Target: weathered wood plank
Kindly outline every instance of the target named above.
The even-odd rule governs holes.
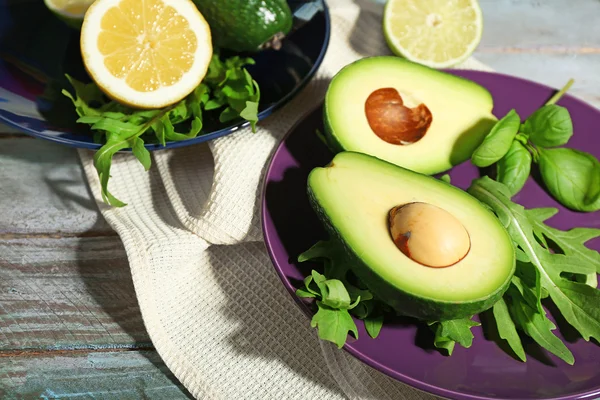
[[[539,54],[517,53],[509,54],[487,53],[477,52],[475,56],[481,61],[499,72],[528,79],[557,88],[563,87],[570,78],[575,79],[575,83],[569,91],[569,93],[595,106],[600,108],[600,77],[598,73],[600,65],[600,54],[576,55],[547,54],[543,55]]]
[[[25,357],[0,357],[0,397],[4,399],[34,399],[81,399],[85,398],[102,399],[136,399],[169,400],[188,399],[193,398],[167,368],[155,351],[124,351],[120,352],[75,352],[60,354],[43,354]]]
[[[95,238],[31,239],[0,240],[0,350],[45,349],[119,348],[152,348],[140,314],[124,249],[118,237],[99,237]]]
[[[481,5],[484,16],[484,34],[481,45],[483,49],[491,47],[526,49],[533,49],[541,47],[569,48],[573,49],[590,48],[600,49],[600,26],[597,22],[600,14],[600,2],[595,0],[480,0]]]
[[[42,140],[11,138],[0,141],[0,206],[0,235],[4,233],[21,233],[26,234],[63,232],[72,233],[105,234],[112,231],[99,212],[86,184],[76,151],[68,147]]]

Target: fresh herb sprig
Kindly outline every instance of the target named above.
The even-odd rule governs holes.
[[[471,328],[482,325],[480,323],[468,318],[461,318],[463,319],[447,320],[427,323],[435,334],[433,345],[437,348],[445,351],[448,355],[452,355],[456,343],[457,343],[466,348],[470,348],[474,338]]]
[[[62,93],[71,99],[79,118],[76,122],[89,125],[94,136],[94,141],[103,145],[94,155],[94,162],[101,184],[103,200],[110,205],[120,207],[127,205],[112,195],[108,189],[112,159],[117,152],[130,148],[135,156],[147,171],[151,166],[151,156],[143,144],[151,142],[165,146],[167,141],[180,141],[193,138],[202,133],[206,113],[215,113],[222,124],[240,118],[249,122],[255,132],[258,119],[258,107],[260,99],[260,88],[245,67],[255,63],[251,58],[231,57],[223,60],[216,52],[212,58],[207,73],[202,82],[192,93],[178,103],[162,109],[148,110],[139,110],[127,107],[109,99],[103,94],[95,83],[84,84],[67,75],[73,89],[73,93],[65,89]]]
[[[570,209],[583,212],[591,212],[600,210],[600,162],[591,154],[581,151],[564,147],[573,135],[573,124],[568,110],[564,107],[555,104],[567,91],[575,81],[571,80],[540,108],[533,113],[523,123],[514,108],[508,114],[499,120],[472,155],[471,160],[477,167],[488,167],[496,163],[497,180],[505,184],[513,197],[523,188],[531,172],[532,164],[537,164],[543,183],[550,194],[559,202]]]
[[[304,287],[297,290],[296,295],[302,298],[314,298],[317,311],[311,321],[311,327],[317,327],[319,338],[335,343],[340,349],[345,344],[349,331],[358,339],[358,331],[352,316],[363,321],[365,329],[370,337],[374,338],[378,336],[384,321],[384,316],[390,309],[375,299],[370,291],[353,285],[348,279],[349,271],[349,265],[343,249],[340,244],[333,241],[321,241],[299,256],[298,261],[303,262],[314,260],[324,261],[324,275],[314,270],[304,279]]]
[[[550,333],[556,327],[547,317],[540,300],[548,295],[567,322],[577,330],[587,342],[592,338],[600,341],[600,291],[596,287],[596,275],[600,266],[600,254],[586,247],[585,242],[600,236],[600,229],[582,228],[563,231],[547,226],[544,222],[559,210],[548,208],[526,209],[510,200],[511,193],[505,185],[485,176],[473,181],[467,192],[489,207],[496,215],[512,238],[517,252],[517,268],[510,287],[504,296],[503,303],[495,304],[493,309],[500,331],[500,336],[506,339],[517,355],[524,360],[525,356],[519,339],[514,330],[513,325],[532,338],[540,345],[570,364],[574,363],[573,356],[560,339]]]

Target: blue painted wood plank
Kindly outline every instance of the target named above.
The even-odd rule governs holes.
[[[112,348],[152,348],[140,314],[125,252],[118,237],[98,237],[94,238],[76,238],[48,239],[32,238],[0,240],[0,351],[32,349],[39,350],[93,349]]]
[[[479,48],[506,48],[530,50],[535,50],[541,48],[558,51],[565,48],[574,51],[584,48],[594,48],[600,51],[600,25],[598,21],[600,14],[600,1],[594,0],[479,0],[484,17],[484,34]]]
[[[29,234],[62,232],[67,234],[80,233],[95,234],[113,232],[100,214],[94,201],[91,196],[80,165],[78,156],[74,149],[57,144],[35,139],[5,138],[0,141],[0,234],[9,233]]]
[[[113,352],[45,354],[16,357],[0,357],[0,398],[5,399],[130,399],[175,400],[193,398],[170,372],[155,351],[123,351]]]

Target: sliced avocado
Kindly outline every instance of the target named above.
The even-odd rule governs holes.
[[[341,151],[328,166],[312,169],[308,179],[308,191],[312,205],[333,240],[339,240],[348,254],[350,269],[374,295],[401,314],[429,321],[456,319],[470,317],[491,307],[507,289],[515,269],[515,251],[510,237],[495,215],[468,193],[445,182],[392,164],[365,154]]]
[[[278,48],[281,44],[281,40],[291,31],[293,20],[292,12],[286,0],[193,0],[199,10],[210,26],[215,46],[238,52],[255,52],[267,47]]]
[[[354,151],[368,154],[406,168],[425,174],[433,174],[445,171],[467,160],[497,120],[492,113],[494,99],[486,89],[472,81],[393,56],[377,56],[359,60],[346,66],[334,76],[327,91],[324,106],[324,116],[326,136],[333,151]]]

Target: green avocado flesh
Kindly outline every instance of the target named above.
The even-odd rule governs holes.
[[[343,68],[333,79],[327,91],[324,106],[324,118],[327,141],[333,151],[355,151],[371,155],[397,165],[428,175],[443,172],[469,159],[472,153],[497,120],[492,113],[494,99],[486,89],[472,81],[393,56],[377,56],[359,60]],[[384,88],[395,89],[402,98],[404,107],[413,108],[422,104],[426,106],[431,116],[430,125],[420,140],[407,144],[390,143],[376,135],[366,115],[366,101],[373,92]]]
[[[281,39],[290,32],[293,20],[292,14],[286,0],[193,0],[199,10],[209,24],[215,45],[220,48],[241,52],[252,52],[260,50],[260,47],[277,36]]]
[[[340,152],[328,166],[312,170],[308,179],[308,192],[314,209],[333,239],[341,242],[347,253],[351,270],[378,298],[392,307],[400,314],[431,321],[469,317],[491,307],[507,289],[515,269],[515,251],[510,237],[495,215],[469,194],[440,180],[389,163],[368,155],[351,152]],[[391,238],[388,222],[388,213],[393,207],[413,202],[422,202],[442,208],[456,218],[468,232],[471,242],[467,255],[452,266],[440,268],[428,267],[414,261],[400,251]]]

